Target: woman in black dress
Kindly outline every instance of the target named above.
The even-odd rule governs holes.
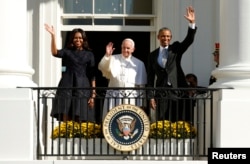
[[[87,38],[85,32],[81,29],[73,29],[70,36],[68,43],[65,48],[58,50],[56,44],[55,30],[54,30],[53,26],[49,26],[48,24],[45,24],[45,28],[51,35],[51,51],[53,56],[56,57],[61,58],[63,62],[63,68],[62,76],[58,85],[58,89],[55,97],[53,101],[52,107],[51,116],[55,118],[59,121],[69,121],[69,120],[85,122],[86,121],[95,122],[94,107],[95,89],[82,89],[85,88],[96,87],[95,80],[95,63],[94,54],[90,50],[88,45]]]

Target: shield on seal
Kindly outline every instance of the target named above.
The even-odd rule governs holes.
[[[115,107],[110,110],[105,117],[103,123],[103,133],[106,140],[109,144],[111,146],[115,149],[122,151],[131,151],[137,149],[143,145],[146,141],[148,137],[150,128],[150,122],[148,117],[146,113],[139,107],[134,105],[127,104],[123,104]]]

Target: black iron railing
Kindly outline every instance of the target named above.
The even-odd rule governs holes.
[[[99,88],[95,88],[95,105],[93,109],[83,103],[89,99],[89,95],[84,93],[92,90],[92,88],[50,88],[40,87],[38,88],[33,88],[37,96],[37,139],[38,143],[37,151],[38,159],[146,159],[150,160],[159,159],[166,159],[179,160],[188,159],[192,160],[207,157],[207,147],[213,147],[212,135],[213,129],[213,93],[217,89],[201,88],[185,88],[181,89],[161,88]],[[138,148],[128,151],[123,151],[116,148],[108,143],[103,132],[103,121],[107,113],[114,107],[121,104],[134,105],[146,113],[150,122],[150,128],[148,137],[144,143]],[[71,106],[72,117],[66,122],[61,115],[56,119],[51,117],[51,108],[63,108],[67,109],[68,106]],[[73,109],[78,108],[88,108],[85,113],[78,113],[78,115],[85,115],[85,118],[79,117],[73,117],[76,111]],[[156,111],[149,106],[151,98],[156,99]],[[74,93],[64,96],[57,96],[62,91],[68,93]],[[84,91],[83,94],[73,94],[79,91]],[[166,109],[164,113],[158,113]],[[91,117],[90,121],[87,120]]]

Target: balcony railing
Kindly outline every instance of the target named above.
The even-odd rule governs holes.
[[[95,120],[91,121],[87,121],[76,118],[66,121],[60,116],[58,120],[51,117],[51,111],[52,107],[62,108],[68,105],[72,106],[72,115],[75,111],[74,108],[78,106],[83,109],[82,102],[90,98],[81,94],[73,94],[79,91],[91,91],[91,88],[51,88],[40,87],[33,89],[37,96],[37,104],[36,108],[37,112],[37,151],[38,159],[124,159],[169,160],[195,160],[207,157],[207,147],[213,147],[213,93],[217,89],[201,88],[184,88],[180,89],[162,88],[99,88],[95,88],[96,93],[94,109],[87,109],[94,111],[94,116]],[[104,116],[113,108],[110,108],[110,101],[114,107],[121,105],[134,105],[140,109],[147,115],[149,122],[149,132],[147,137],[142,145],[130,151],[119,150],[108,142],[103,129],[103,121],[106,117]],[[61,97],[56,96],[59,91],[70,91],[72,95]],[[150,100],[153,96],[156,101],[156,110],[153,110],[149,105]],[[158,113],[168,106],[171,106],[172,110],[167,110],[166,114]],[[93,113],[87,111],[85,114],[88,119]],[[108,111],[104,112],[105,106]],[[189,95],[191,92],[196,94]],[[172,112],[174,111],[174,117]]]

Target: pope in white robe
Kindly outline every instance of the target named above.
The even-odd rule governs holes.
[[[103,73],[101,74],[109,80],[108,87],[130,87],[128,88],[137,87],[145,87],[147,80],[146,70],[143,62],[137,58],[131,55],[134,51],[135,45],[132,39],[127,38],[123,40],[121,47],[122,53],[113,55],[112,54],[114,50],[112,41],[106,47],[106,53],[99,63],[97,68]],[[145,106],[145,91],[139,90],[140,89],[133,90],[129,89],[125,90],[124,89],[118,90],[111,90],[111,89],[106,92],[106,97],[104,101],[103,114],[103,119],[104,119],[109,110],[118,105],[125,104],[130,104],[135,105],[140,107]]]

